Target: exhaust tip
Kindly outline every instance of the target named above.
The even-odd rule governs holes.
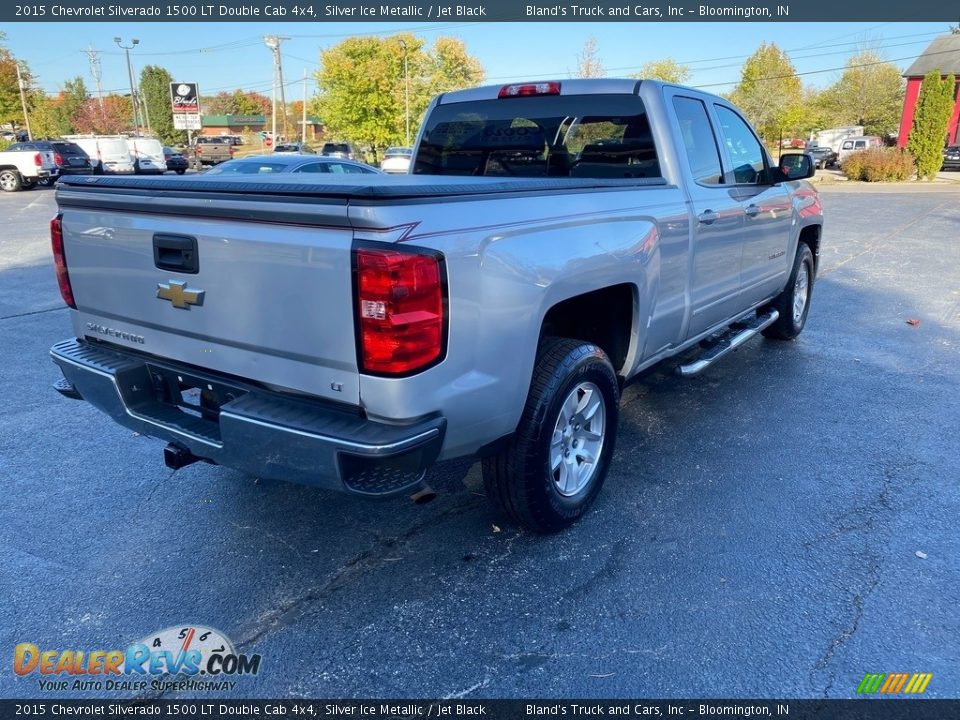
[[[201,460],[187,449],[174,443],[169,443],[164,449],[164,462],[167,467],[173,470],[177,470]]]
[[[437,497],[437,493],[429,486],[424,486],[410,497],[414,504],[419,505],[423,505],[432,501]]]

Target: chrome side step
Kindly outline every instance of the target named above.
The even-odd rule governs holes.
[[[765,314],[749,321],[743,321],[732,324],[729,329],[716,339],[710,341],[703,353],[696,359],[689,363],[677,367],[676,374],[682,377],[691,377],[701,372],[717,360],[745,343],[773,323],[779,318],[779,312],[774,309]]]

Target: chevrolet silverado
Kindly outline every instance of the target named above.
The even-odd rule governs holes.
[[[488,497],[509,519],[541,533],[559,530],[579,518],[597,495],[612,462],[622,384],[670,357],[681,375],[694,375],[753,336],[794,339],[806,323],[820,249],[822,214],[809,155],[786,155],[775,165],[741,111],[720,97],[654,80],[568,80],[485,87],[443,94],[433,100],[418,136],[409,176],[288,174],[265,177],[63,178],[57,188],[59,213],[50,226],[57,278],[72,317],[73,335],[50,351],[64,375],[56,388],[68,397],[85,399],[128,428],[166,440],[165,461],[173,469],[201,459],[252,474],[378,497],[414,492],[437,460],[479,456]]]

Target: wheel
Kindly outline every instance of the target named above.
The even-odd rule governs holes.
[[[572,524],[585,512],[601,489],[613,453],[619,413],[619,385],[613,368],[605,353],[593,344],[578,340],[553,338],[545,341],[539,351],[527,400],[515,435],[500,453],[483,460],[483,477],[488,498],[510,520],[538,533],[556,532]]]
[[[177,175],[182,175],[186,172],[185,169],[178,169],[175,171]]]
[[[813,255],[808,245],[800,242],[787,286],[773,302],[760,312],[764,312],[772,308],[779,311],[779,319],[762,331],[764,336],[772,339],[789,340],[795,338],[802,332],[808,315],[815,274]]]
[[[13,192],[21,190],[23,183],[20,174],[15,170],[6,169],[6,170],[0,171],[0,189],[6,192]]]
[[[21,180],[21,186],[23,190],[29,190],[34,188],[40,181],[31,179],[30,180],[23,178]]]

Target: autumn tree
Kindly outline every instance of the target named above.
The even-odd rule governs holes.
[[[941,167],[943,161],[942,152],[946,140],[948,125],[954,106],[955,78],[952,74],[942,78],[939,68],[928,72],[922,82],[907,148],[916,161],[918,179],[933,179]]]
[[[76,113],[74,123],[76,131],[83,134],[117,134],[132,129],[132,107],[129,96],[108,95],[103,98],[102,107],[98,99],[89,98]]]
[[[824,91],[823,105],[828,110],[833,126],[862,125],[866,134],[886,136],[898,130],[903,105],[904,81],[899,70],[893,63],[885,62],[877,51],[865,50],[848,59],[846,68],[837,82]]]
[[[641,68],[640,72],[632,76],[642,79],[660,80],[666,82],[678,84],[684,84],[689,80],[691,73],[689,66],[681,64],[670,58],[667,58],[662,60],[647,62]]]
[[[762,43],[757,51],[745,61],[741,74],[741,80],[730,94],[730,100],[741,109],[767,143],[772,144],[783,134],[791,134],[801,128],[804,123],[804,110],[802,102],[802,84],[788,56],[773,43]]]
[[[409,88],[409,115],[413,134],[432,97],[437,94],[478,84],[483,78],[483,69],[479,62],[468,54],[462,42],[453,38],[439,38],[428,48],[423,40],[410,34],[400,34],[386,38],[358,37],[349,38],[323,52],[321,56],[321,67],[316,76],[319,93],[309,102],[308,111],[322,119],[328,135],[335,139],[349,140],[370,148],[375,156],[384,148],[405,143],[406,93]],[[407,68],[406,77],[403,69],[405,56]]]
[[[213,96],[204,96],[201,100],[201,109],[204,115],[270,115],[272,108],[272,102],[269,97],[252,91],[244,91],[239,89],[233,92],[220,92]]]
[[[577,58],[577,68],[574,75],[579,78],[594,78],[603,77],[606,73],[605,68],[599,56],[597,41],[595,37],[591,37],[586,40],[582,49]]]
[[[6,34],[0,31],[0,124],[11,124],[18,127],[24,124],[24,120],[17,74],[17,61],[3,44],[6,38]],[[32,76],[26,63],[19,61],[21,76],[27,87],[31,84]]]

